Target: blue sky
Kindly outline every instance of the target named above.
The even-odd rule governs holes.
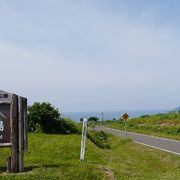
[[[180,2],[177,0],[144,0],[76,0],[33,0],[29,1],[17,0],[12,1],[1,1],[0,6],[0,59],[1,69],[0,73],[1,79],[1,89],[19,94],[28,97],[30,105],[36,101],[46,101],[50,102],[56,106],[62,111],[91,111],[136,110],[170,109],[180,105],[180,73],[179,69],[180,65]]]

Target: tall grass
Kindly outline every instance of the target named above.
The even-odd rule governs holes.
[[[8,179],[12,180],[23,179],[25,180],[30,179],[35,180],[33,179],[72,180],[108,180],[115,179],[130,180],[145,179],[149,180],[151,179],[155,180],[166,179],[179,179],[180,175],[180,157],[164,152],[139,145],[127,140],[112,136],[108,136],[108,141],[110,144],[111,149],[103,149],[98,147],[87,138],[86,146],[85,161],[80,163],[80,149],[81,135],[55,135],[35,133],[31,133],[29,136],[29,148],[25,155],[25,173],[13,174],[5,174],[5,159],[10,153],[8,149],[0,149],[0,179]]]
[[[179,139],[180,139],[180,114],[176,113],[172,114],[161,114],[149,116],[150,115],[144,115],[140,117],[131,119],[127,121],[127,128],[129,131],[133,131],[137,132],[144,133],[161,136],[170,138]],[[103,124],[111,127],[120,129],[124,129],[124,123],[121,119],[120,121],[110,121]]]

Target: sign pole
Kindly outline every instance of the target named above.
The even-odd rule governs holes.
[[[125,119],[125,127],[126,137],[127,139],[127,124]]]
[[[86,137],[87,123],[87,118],[83,118],[82,132],[81,147],[81,151],[80,158],[81,162],[84,161],[85,149]]]
[[[123,113],[125,114],[121,117],[124,119],[125,125],[125,129],[126,139],[127,137],[127,122],[126,121],[128,120],[129,116],[127,113]]]
[[[104,114],[105,113],[101,112],[102,119],[102,123],[103,125],[104,118]]]

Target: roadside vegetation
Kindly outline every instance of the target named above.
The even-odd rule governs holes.
[[[144,115],[137,118],[133,118],[128,120],[127,123],[127,130],[130,131],[147,134],[157,136],[174,139],[180,140],[180,114],[178,113],[170,113],[168,114],[147,115]],[[125,124],[123,120],[121,118],[120,120],[112,121],[105,121],[104,124],[105,126],[118,129],[124,130]]]
[[[25,172],[17,174],[9,174],[5,173],[5,165],[6,167],[5,159],[9,154],[9,149],[5,148],[1,149],[0,158],[0,179],[16,180],[17,179],[50,179],[73,180],[103,180],[122,179],[126,180],[145,179],[153,179],[157,180],[166,179],[179,179],[180,175],[180,157],[166,152],[164,152],[139,145],[134,143],[128,139],[122,139],[108,134],[107,142],[111,145],[109,149],[103,149],[98,147],[87,138],[86,148],[85,161],[81,163],[79,159],[80,155],[80,149],[81,135],[76,134],[74,135],[60,135],[36,133],[29,133],[29,148],[25,155]]]
[[[133,143],[130,139],[125,139],[113,136],[100,131],[88,131],[87,136],[85,159],[82,163],[80,160],[81,133],[81,123],[76,123],[67,119],[61,118],[59,111],[55,107],[48,103],[36,103],[28,109],[29,139],[29,145],[28,150],[25,154],[25,172],[16,174],[10,173],[11,174],[6,173],[6,159],[10,153],[10,148],[1,148],[0,157],[0,179],[14,180],[23,179],[25,180],[30,179],[41,179],[82,180],[117,180],[122,179],[126,180],[147,179],[147,180],[152,179],[158,180],[163,179],[178,179],[180,176],[180,157],[172,154]],[[93,116],[88,122],[92,125],[98,121]],[[144,119],[148,117],[140,117]],[[123,122],[115,122],[120,124]],[[114,124],[110,122],[109,125]]]
[[[88,131],[87,136],[94,144],[100,148],[104,149],[108,148],[106,149],[110,149],[110,145],[109,138],[110,135],[102,131]]]

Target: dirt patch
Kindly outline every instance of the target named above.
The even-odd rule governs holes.
[[[170,126],[171,127],[176,126],[180,126],[180,123],[159,123],[158,125],[163,127]]]
[[[0,175],[6,176],[9,175],[7,176],[22,174],[29,174],[33,172],[33,169],[39,167],[37,166],[28,166],[30,167],[25,167],[23,172],[13,173],[14,172],[9,172],[8,174],[7,169],[6,167],[1,167],[0,170]]]
[[[103,171],[105,173],[108,178],[108,180],[115,180],[116,179],[113,171],[107,167],[102,166],[100,167],[101,171]]]

